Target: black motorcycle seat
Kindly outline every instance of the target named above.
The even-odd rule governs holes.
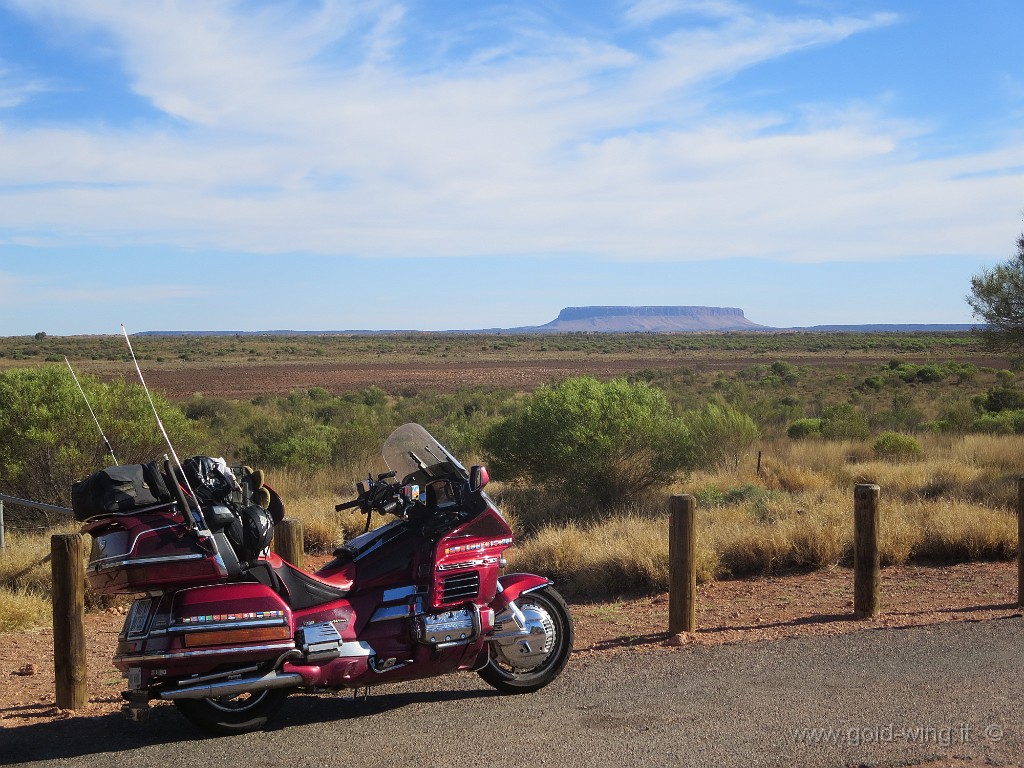
[[[348,595],[349,588],[340,586],[324,581],[309,573],[294,566],[284,560],[281,566],[274,569],[275,573],[280,578],[288,592],[288,604],[294,609],[303,609],[334,601]]]
[[[334,601],[346,596],[349,591],[349,587],[342,587],[325,581],[284,561],[277,567],[272,567],[265,561],[261,561],[257,565],[249,569],[249,574],[258,581],[265,584],[278,593],[293,610],[305,609]]]

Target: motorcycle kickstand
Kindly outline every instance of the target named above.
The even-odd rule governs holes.
[[[370,690],[370,686],[364,686],[364,687],[352,689],[352,696],[351,701],[356,702],[361,701],[365,703],[368,699]]]

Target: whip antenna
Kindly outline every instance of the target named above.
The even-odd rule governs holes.
[[[190,485],[180,462],[162,422],[160,418],[149,390],[146,384],[140,367],[131,344],[125,325],[122,322],[121,327],[142,385],[149,401],[158,425],[165,439],[175,463],[188,490],[193,499],[197,498]]]
[[[104,433],[97,417],[76,374],[67,357],[63,356],[68,367],[94,421],[99,431],[106,448],[113,460],[115,465],[119,463],[114,453],[110,442]]]

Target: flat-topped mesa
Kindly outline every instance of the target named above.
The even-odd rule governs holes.
[[[590,331],[595,332],[676,332],[711,330],[752,330],[766,327],[747,320],[742,309],[727,307],[677,306],[594,306],[590,307],[568,307],[561,310],[556,320],[537,329],[552,332]]]

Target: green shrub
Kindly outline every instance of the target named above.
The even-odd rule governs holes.
[[[866,417],[851,404],[845,403],[827,407],[822,411],[821,424],[821,432],[824,437],[831,439],[861,440],[870,437],[871,431]]]
[[[0,492],[62,506],[69,506],[71,483],[112,462],[84,400],[67,366],[46,365],[37,368],[9,369],[0,373]],[[167,452],[167,446],[153,416],[149,400],[142,387],[117,380],[106,385],[89,376],[80,376],[81,386],[120,463],[149,461]],[[185,456],[195,452],[200,444],[200,430],[177,407],[169,403],[157,393],[153,393],[153,400],[166,430],[171,437],[179,454]]]
[[[822,433],[822,420],[819,418],[802,418],[793,422],[787,430],[787,436],[792,439],[804,439],[810,437],[820,437]]]
[[[1008,387],[1003,387],[989,390],[981,402],[983,409],[988,412],[994,413],[1009,410],[1020,410],[1024,409],[1024,390]]]
[[[972,431],[993,434],[1024,434],[1024,410],[1002,410],[995,413],[986,412],[979,416],[972,425]]]
[[[723,506],[726,502],[726,493],[718,487],[714,485],[707,485],[696,491],[694,495],[699,508]]]
[[[875,440],[872,447],[875,454],[878,458],[895,461],[902,460],[912,460],[920,458],[923,454],[922,446],[913,436],[895,432],[883,432]]]
[[[731,407],[710,403],[701,410],[689,413],[686,418],[696,453],[696,460],[700,466],[709,467],[723,466],[732,470],[737,469],[743,456],[759,437],[759,429],[751,417]]]
[[[681,470],[693,466],[694,445],[683,421],[673,415],[663,392],[641,382],[631,383],[623,379],[603,383],[591,377],[575,377],[552,387],[542,386],[523,402],[517,412],[492,426],[485,435],[483,445],[487,460],[497,480],[529,480],[565,494],[594,499],[601,506],[633,498],[651,489],[669,484]]]

